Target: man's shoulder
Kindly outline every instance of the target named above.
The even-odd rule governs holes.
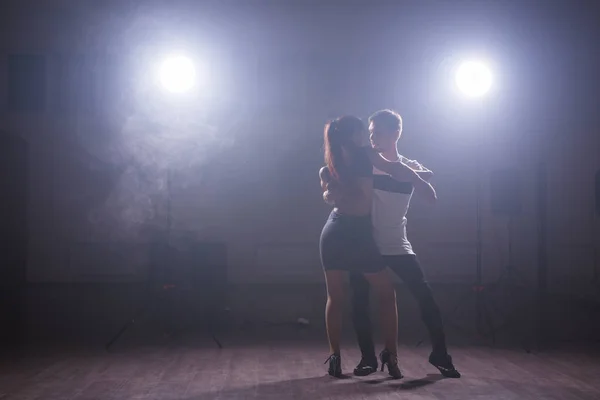
[[[398,154],[398,160],[397,160],[414,169],[418,169],[422,166],[421,165],[418,161],[410,159],[406,157],[399,153]],[[373,167],[374,173],[378,174],[379,175],[389,175],[377,169],[378,168]]]

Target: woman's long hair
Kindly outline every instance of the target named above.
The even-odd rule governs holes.
[[[344,161],[343,156],[343,149],[351,150],[355,148],[354,135],[359,132],[362,132],[366,129],[363,123],[358,117],[352,116],[344,116],[326,123],[324,131],[324,153],[325,163],[329,170],[330,176],[337,181],[344,181],[347,169],[347,165]]]

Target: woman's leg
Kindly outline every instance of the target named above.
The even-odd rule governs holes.
[[[325,275],[327,290],[327,300],[325,316],[326,318],[326,325],[330,348],[330,354],[340,355],[340,342],[341,336],[344,305],[344,289],[346,272],[339,270],[326,270]]]
[[[397,355],[398,318],[397,309],[396,296],[391,277],[386,269],[379,272],[364,274],[366,279],[368,280],[377,298],[379,304],[380,318],[386,349],[395,356]]]

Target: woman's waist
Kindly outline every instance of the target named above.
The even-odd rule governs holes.
[[[370,216],[372,212],[372,198],[345,198],[341,198],[336,200],[335,206],[334,210],[340,214],[351,216],[355,216],[360,217]]]
[[[357,209],[349,208],[335,207],[330,214],[329,219],[339,219],[359,222],[360,221],[367,223],[372,224],[372,218],[371,214],[370,209]]]

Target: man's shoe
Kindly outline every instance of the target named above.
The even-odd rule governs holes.
[[[376,357],[366,359],[362,357],[359,364],[355,368],[353,372],[355,376],[367,376],[377,371],[378,366],[378,362]]]
[[[444,377],[449,378],[459,378],[462,376],[452,363],[452,357],[448,354],[437,354],[431,353],[429,360],[430,364],[436,367]]]

